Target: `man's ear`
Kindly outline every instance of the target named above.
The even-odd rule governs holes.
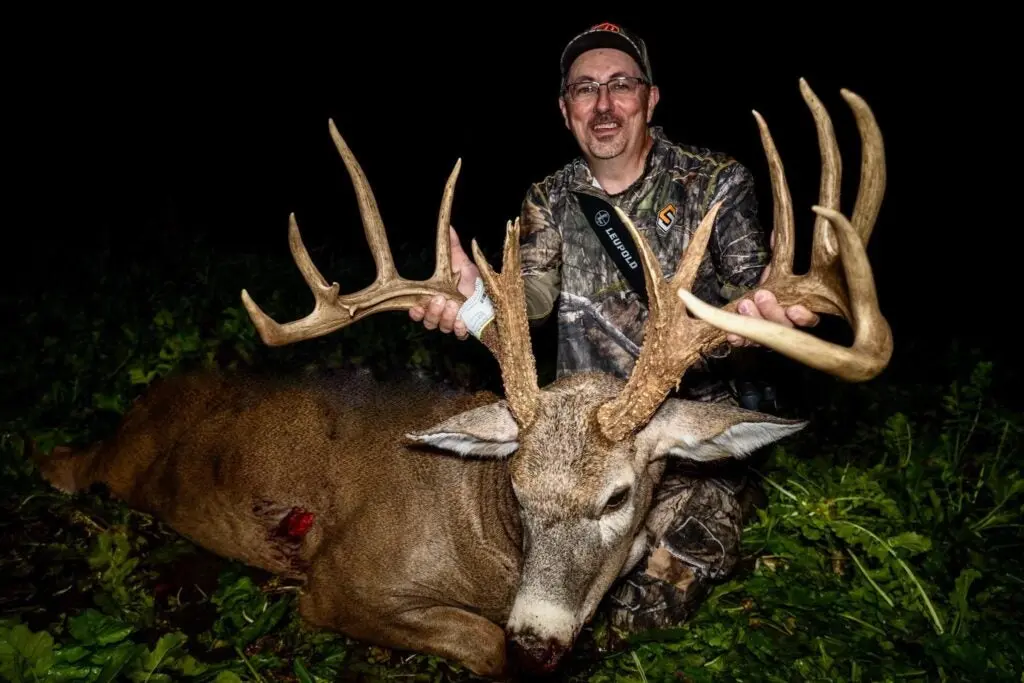
[[[518,447],[518,426],[504,400],[460,413],[427,429],[407,434],[408,439],[465,456],[478,456],[488,458],[503,458],[514,452]]]
[[[799,431],[807,425],[807,421],[786,419],[729,405],[674,399],[668,399],[637,436],[638,454],[652,461],[669,456],[679,457],[696,462],[708,462],[731,458],[742,458],[763,447]]]
[[[655,85],[650,85],[648,96],[647,121],[649,123],[653,120],[654,111],[660,99],[660,89]]]
[[[563,121],[567,129],[571,130],[571,126],[569,122],[569,118],[568,114],[567,107],[565,100],[564,95],[560,95],[558,98],[558,103],[563,119]]]

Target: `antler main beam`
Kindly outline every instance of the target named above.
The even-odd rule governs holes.
[[[651,303],[642,352],[622,394],[600,408],[599,417],[605,437],[618,441],[646,422],[699,355],[725,343],[728,333],[738,334],[811,367],[849,381],[866,381],[878,375],[890,361],[893,343],[890,327],[881,312],[866,248],[884,193],[886,175],[882,137],[871,110],[861,98],[845,89],[840,92],[854,113],[862,142],[861,181],[852,221],[839,213],[840,157],[829,115],[805,81],[800,79],[801,92],[815,120],[822,160],[819,202],[813,207],[816,217],[810,270],[802,276],[793,273],[795,235],[792,204],[783,166],[764,118],[755,111],[773,187],[775,245],[767,279],[759,287],[773,292],[782,306],[801,304],[815,312],[840,316],[851,324],[856,335],[851,348],[829,343],[803,331],[736,313],[738,300],[718,309],[699,300],[690,291],[695,271],[702,258],[718,209],[716,204],[706,215],[684,255],[682,265],[673,281],[667,283],[657,267],[657,260],[628,218],[620,210],[619,214],[639,246]],[[689,319],[686,308],[698,318]]]
[[[882,136],[872,112],[863,99],[844,88],[840,93],[853,111],[862,142],[861,179],[852,221],[839,212],[840,161],[832,126],[827,111],[802,78],[801,92],[815,119],[822,151],[822,184],[819,203],[811,208],[817,215],[810,270],[804,275],[793,274],[793,249],[773,260],[769,277],[760,287],[774,292],[782,306],[802,304],[817,312],[838,315],[850,323],[854,332],[853,346],[845,347],[826,342],[804,331],[737,314],[729,306],[719,310],[706,305],[687,291],[679,291],[678,295],[694,315],[711,325],[717,331],[705,345],[718,343],[719,334],[734,333],[761,344],[808,366],[848,381],[867,381],[878,375],[889,363],[893,348],[891,328],[881,312],[872,270],[866,251],[866,245],[874,226],[884,193],[886,174]],[[774,160],[770,163],[774,194],[789,203],[789,191],[781,163]],[[764,145],[770,156],[778,158],[766,122],[757,114]],[[792,221],[782,229],[791,244],[793,239]]]
[[[410,309],[437,295],[463,304],[467,298],[458,290],[459,273],[453,272],[449,231],[455,184],[461,168],[461,159],[457,161],[446,183],[436,226],[436,263],[433,275],[428,280],[416,281],[403,278],[397,272],[376,200],[363,170],[331,119],[330,134],[353,183],[366,238],[376,265],[376,277],[372,284],[354,294],[342,295],[337,281],[329,284],[314,264],[302,240],[294,214],[289,219],[289,245],[295,263],[314,296],[314,309],[303,318],[285,323],[278,323],[260,308],[244,288],[241,293],[242,301],[263,342],[270,346],[280,346],[326,335],[377,313]],[[538,392],[535,366],[531,348],[519,267],[518,244],[519,224],[507,225],[503,271],[499,276],[490,268],[474,240],[472,248],[495,308],[495,324],[487,325],[479,338],[496,358],[500,366],[509,404],[517,420],[524,425],[534,420]]]
[[[301,237],[294,213],[289,216],[289,246],[294,259],[315,300],[314,310],[302,319],[282,324],[275,321],[263,312],[246,291],[242,289],[242,300],[263,341],[270,346],[280,346],[328,334],[376,313],[395,310],[406,310],[421,303],[424,298],[439,294],[462,303],[465,299],[457,289],[458,275],[451,269],[451,252],[448,231],[455,184],[461,168],[461,159],[457,161],[446,183],[437,223],[436,264],[434,274],[426,281],[407,280],[397,273],[380,213],[375,198],[363,171],[331,120],[329,124],[330,133],[352,180],[366,236],[377,270],[376,278],[371,285],[353,294],[339,295],[339,283],[328,284],[311,259]]]

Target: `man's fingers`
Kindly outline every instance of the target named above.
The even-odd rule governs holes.
[[[749,298],[745,298],[738,304],[738,311],[742,314],[757,318],[763,317],[758,308]]]
[[[745,298],[740,301],[737,309],[740,314],[758,318],[762,317],[756,305],[748,298]],[[739,347],[744,347],[753,345],[750,341],[737,335],[731,333],[727,335],[727,340],[732,346]]]
[[[431,301],[427,308],[423,321],[425,327],[431,330],[435,329],[438,325],[445,306],[446,299],[442,296],[436,296]]]
[[[792,328],[793,324],[788,318],[785,310],[778,302],[774,294],[767,290],[759,290],[755,293],[754,297],[760,317]]]
[[[803,327],[812,327],[817,325],[820,321],[820,317],[802,305],[795,305],[786,309],[786,315],[794,324]]]
[[[439,329],[444,333],[451,333],[454,328],[458,311],[459,305],[454,301],[449,300],[445,305],[439,323]]]
[[[416,322],[422,321],[425,328],[429,330],[439,329],[445,334],[453,332],[461,339],[465,339],[468,335],[468,330],[464,321],[458,318],[458,314],[461,304],[455,300],[450,300],[441,295],[437,295],[425,305],[412,306],[409,310],[409,317]]]
[[[779,304],[774,294],[768,290],[762,290],[755,291],[753,301],[746,297],[738,303],[737,309],[740,314],[747,315],[772,321],[790,327],[798,326],[805,327],[812,327],[818,324],[820,318],[804,306],[796,305],[784,308]],[[733,334],[727,334],[727,342],[733,346],[760,346]]]

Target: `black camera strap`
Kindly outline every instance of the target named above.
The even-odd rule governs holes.
[[[578,199],[581,208],[588,222],[603,245],[612,260],[629,283],[631,287],[640,297],[644,304],[648,302],[644,275],[639,256],[639,252],[628,230],[616,213],[612,205],[597,197],[585,192],[574,192]]]

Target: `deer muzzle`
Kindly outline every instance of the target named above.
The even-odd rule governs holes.
[[[556,669],[563,656],[568,650],[570,646],[561,643],[555,638],[541,636],[529,631],[518,633],[508,638],[507,647],[508,658],[512,670],[521,674],[536,675],[551,673]]]
[[[519,597],[514,606],[506,630],[510,660],[517,670],[534,674],[553,671],[562,657],[572,646],[578,627],[577,615],[566,607],[548,598],[526,594]]]

